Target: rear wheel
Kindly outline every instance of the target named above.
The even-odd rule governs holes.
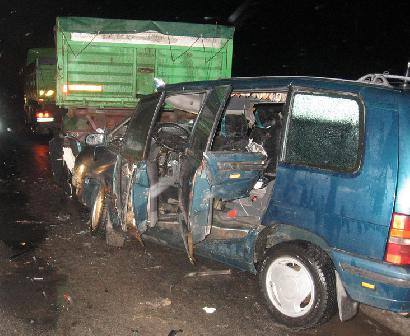
[[[93,204],[91,209],[90,228],[91,233],[95,234],[104,231],[106,226],[108,214],[107,207],[107,203],[105,195],[104,188],[100,186],[94,191]]]
[[[288,244],[274,248],[269,252],[261,265],[259,276],[259,282],[262,293],[268,307],[274,319],[279,323],[293,329],[303,329],[310,328],[325,322],[335,313],[337,304],[336,300],[335,279],[334,270],[330,258],[322,251],[311,246],[303,247],[297,244]]]

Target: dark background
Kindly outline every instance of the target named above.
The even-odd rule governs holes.
[[[24,63],[27,49],[35,47],[50,47],[54,46],[53,35],[53,28],[56,16],[87,16],[126,19],[144,19],[232,25],[236,27],[234,42],[233,76],[278,75],[307,75],[337,77],[355,79],[366,73],[388,71],[395,74],[404,74],[410,57],[410,10],[409,1],[343,1],[339,0],[263,1],[259,0],[237,1],[222,0],[216,1],[183,0],[177,1],[138,0],[133,1],[111,0],[90,1],[80,0],[0,0],[0,114],[15,114],[22,105],[22,79],[19,73]]]

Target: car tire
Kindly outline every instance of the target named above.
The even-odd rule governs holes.
[[[308,329],[323,323],[330,319],[336,311],[337,306],[335,276],[333,265],[329,257],[321,250],[310,245],[305,247],[298,244],[285,244],[270,249],[260,266],[259,275],[259,285],[265,302],[275,321],[292,329]]]
[[[91,209],[90,222],[89,226],[91,234],[96,234],[104,232],[106,227],[108,216],[107,201],[104,189],[102,186],[98,186],[93,193],[93,201]]]

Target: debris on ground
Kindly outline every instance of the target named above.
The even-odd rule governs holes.
[[[223,275],[230,275],[231,273],[231,269],[226,269],[222,270],[212,270],[195,272],[191,272],[186,274],[185,277],[199,277],[204,276]]]
[[[68,222],[66,221],[70,220],[70,215],[68,214],[59,214],[56,218],[58,221],[63,222]]]
[[[174,336],[178,334],[176,333],[183,333],[183,330],[181,329],[177,329],[179,330],[171,330],[169,334],[167,335],[170,336]]]
[[[33,250],[33,246],[29,246],[28,248],[24,250],[9,257],[9,261],[12,261],[18,258],[19,257],[24,255],[29,252]]]
[[[73,300],[71,296],[69,294],[65,293],[64,294],[64,299],[67,303],[72,304],[73,304]]]
[[[213,314],[216,310],[216,308],[210,307],[203,307],[202,309],[208,314]]]
[[[109,246],[118,247],[122,247],[124,244],[125,238],[122,234],[117,232],[113,230],[107,230],[106,233],[106,242]]]
[[[171,305],[172,301],[168,298],[166,298],[152,302],[148,301],[145,302],[146,305],[156,309],[157,308],[165,307]]]
[[[29,220],[23,219],[21,220],[16,220],[15,222],[18,224],[43,224],[44,222],[45,221],[33,220]]]
[[[160,265],[155,265],[157,266],[145,267],[144,266],[143,270],[156,269],[160,269],[163,267]]]

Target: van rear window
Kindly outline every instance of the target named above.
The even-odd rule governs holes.
[[[331,94],[332,95],[297,92],[292,99],[285,142],[284,161],[293,164],[299,164],[340,171],[352,172],[358,169],[360,162],[363,115],[358,100],[353,97]]]

